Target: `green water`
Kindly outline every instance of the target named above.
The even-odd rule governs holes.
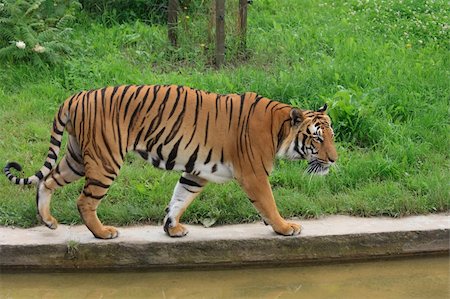
[[[330,265],[222,270],[187,271],[188,270],[109,273],[22,273],[0,274],[0,298],[111,298],[360,298],[364,299],[375,298],[450,298],[449,289],[449,257],[435,257],[433,258],[423,258]]]

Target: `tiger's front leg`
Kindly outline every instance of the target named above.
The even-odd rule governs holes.
[[[189,205],[197,196],[202,190],[208,181],[202,178],[187,173],[183,173],[182,176],[176,185],[170,202],[166,210],[166,215],[164,221],[164,230],[170,237],[183,237],[189,232],[184,226],[179,223],[180,218]]]
[[[295,223],[288,222],[281,217],[277,208],[272,192],[268,177],[264,176],[258,177],[252,173],[241,177],[238,181],[246,193],[249,197],[249,199],[262,217],[266,224],[270,224],[275,232],[282,235],[289,236],[300,234],[301,230],[301,226]]]

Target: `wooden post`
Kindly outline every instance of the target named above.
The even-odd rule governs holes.
[[[240,41],[239,42],[239,53],[244,54],[246,50],[246,42],[247,22],[247,12],[248,0],[239,0],[239,8],[238,29],[238,33]]]
[[[215,60],[216,67],[220,67],[224,63],[225,55],[225,0],[216,0],[216,62]]]
[[[178,16],[177,18],[178,11],[178,7],[179,5],[178,0],[169,0],[168,5],[168,36],[170,43],[171,41],[172,46],[176,47],[177,45],[177,30]]]

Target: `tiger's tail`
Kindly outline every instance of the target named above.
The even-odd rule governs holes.
[[[12,174],[9,169],[13,168],[17,170],[17,171],[21,171],[22,169],[21,165],[16,162],[9,162],[3,169],[4,173],[11,182],[20,185],[26,185],[37,184],[45,178],[51,171],[55,165],[57,160],[61,145],[62,138],[64,129],[69,118],[68,110],[65,101],[65,103],[61,105],[59,110],[54,118],[52,131],[51,132],[50,144],[46,160],[40,170],[33,175],[29,177],[25,178],[20,178]]]

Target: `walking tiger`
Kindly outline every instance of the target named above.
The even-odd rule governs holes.
[[[36,202],[39,215],[46,226],[55,230],[58,222],[50,213],[51,194],[58,188],[85,177],[85,183],[77,204],[82,220],[95,237],[105,239],[118,237],[118,230],[111,226],[104,226],[97,217],[96,209],[120,171],[126,152],[133,151],[158,168],[181,171],[182,175],[175,188],[164,218],[164,230],[170,237],[180,237],[187,234],[187,230],[180,222],[181,215],[209,181],[221,184],[235,178],[266,223],[271,225],[274,231],[282,235],[295,235],[300,233],[301,225],[285,221],[278,212],[268,178],[273,168],[275,157],[309,160],[308,173],[326,174],[338,158],[334,144],[330,118],[326,113],[326,105],[316,111],[303,110],[251,93],[221,95],[177,85],[123,85],[76,93],[68,98],[60,107],[54,118],[47,158],[41,169],[29,178],[19,178],[10,172],[10,167],[21,171],[21,166],[14,162],[8,163],[4,169],[5,174],[11,182],[21,185],[37,184]],[[69,134],[66,153],[57,164],[64,130]]]

